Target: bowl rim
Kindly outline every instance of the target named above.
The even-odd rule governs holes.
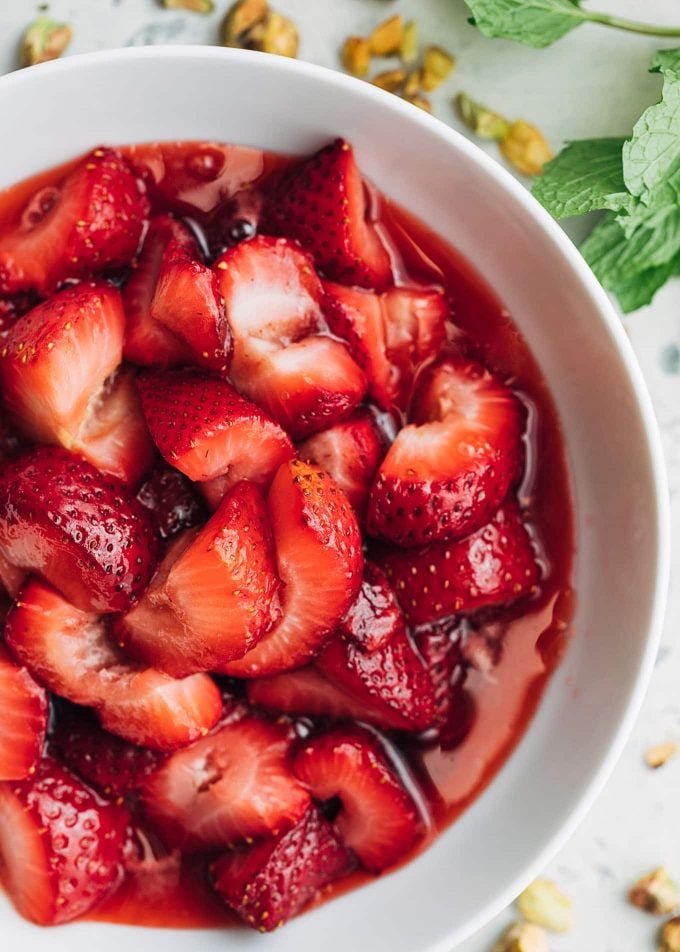
[[[473,161],[520,205],[557,249],[586,292],[629,379],[644,426],[650,463],[655,502],[657,571],[650,606],[647,636],[636,677],[625,703],[625,712],[609,744],[606,754],[554,833],[536,848],[533,858],[525,862],[510,882],[446,937],[427,944],[427,952],[447,952],[479,930],[506,907],[567,842],[592,806],[618,762],[640,711],[650,680],[663,628],[670,574],[671,535],[669,489],[661,436],[650,395],[631,342],[611,301],[586,262],[565,232],[524,186],[508,170],[460,132],[434,116],[371,84],[331,68],[300,60],[252,51],[196,44],[163,44],[79,53],[0,76],[0,92],[4,94],[32,83],[34,77],[95,68],[101,63],[162,60],[169,61],[199,59],[250,61],[263,69],[278,69],[282,74],[295,73],[359,93],[377,106],[401,116],[410,124],[427,128],[436,133],[443,145]]]

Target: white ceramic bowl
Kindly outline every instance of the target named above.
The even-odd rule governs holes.
[[[551,388],[563,426],[575,496],[577,551],[575,584],[578,600],[571,644],[524,739],[486,792],[429,850],[405,867],[304,916],[267,939],[246,931],[162,932],[88,923],[41,930],[19,919],[5,899],[0,897],[0,933],[3,947],[35,952],[53,949],[150,952],[161,944],[166,952],[265,948],[271,952],[432,952],[449,950],[509,903],[569,835],[601,787],[622,748],[643,695],[655,653],[666,593],[669,549],[667,496],[661,450],[650,401],[628,340],[611,305],[577,251],[550,218],[514,179],[465,138],[413,107],[365,83],[311,65],[258,54],[214,48],[160,47],[83,55],[0,78],[0,113],[6,137],[0,155],[0,187],[103,143],[208,138],[290,152],[309,152],[340,134],[354,143],[361,168],[381,189],[453,243],[494,287],[529,343]]]

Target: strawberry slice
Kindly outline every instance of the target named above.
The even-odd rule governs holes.
[[[420,654],[424,661],[434,686],[435,694],[438,739],[442,750],[453,750],[464,740],[472,725],[475,714],[474,700],[465,687],[467,671],[461,644],[462,633],[460,628],[448,623],[438,623],[419,628],[414,636]]]
[[[190,482],[186,477],[175,469],[159,465],[150,474],[138,491],[137,498],[142,505],[150,511],[156,529],[162,540],[169,540],[182,531],[203,523],[205,519],[205,511]]]
[[[265,356],[254,366],[246,391],[252,400],[268,412],[297,440],[346,418],[362,399],[366,391],[366,379],[364,373],[350,356],[344,344],[328,337],[311,336]]]
[[[49,186],[34,194],[14,226],[0,234],[0,293],[12,294],[33,289],[44,295],[51,293],[60,282],[89,275],[127,264],[137,250],[148,213],[148,203],[142,185],[125,160],[113,149],[99,147],[84,157],[58,186]]]
[[[12,599],[14,598],[20,589],[24,582],[27,574],[25,570],[15,566],[6,559],[0,551],[0,590],[4,589]]]
[[[38,685],[26,669],[15,662],[0,643],[0,781],[23,779],[32,772],[41,755],[46,731],[48,714],[48,701],[46,691]]]
[[[318,652],[354,600],[361,584],[363,561],[360,533],[356,517],[345,496],[330,477],[317,468],[299,461],[292,461],[281,466],[268,493],[267,506],[274,536],[279,576],[283,582],[283,616],[275,628],[241,659],[225,666],[224,672],[237,677],[256,677],[302,666]]]
[[[231,851],[210,865],[215,891],[245,923],[262,932],[269,932],[281,926],[300,911],[315,898],[323,887],[351,871],[355,865],[355,859],[338,840],[331,825],[316,808],[311,807],[302,819],[289,831],[256,844]]]
[[[380,723],[392,728],[410,731],[426,730],[435,721],[435,700],[433,683],[421,659],[414,649],[402,622],[386,646],[370,652],[365,651],[351,639],[338,635],[326,645],[316,660],[316,666],[330,681],[378,712]]]
[[[170,464],[195,481],[210,480],[224,476],[228,477],[224,490],[246,478],[267,487],[279,466],[294,455],[292,443],[282,428],[254,404],[247,400],[225,381],[186,371],[157,371],[142,374],[138,382],[142,405],[152,435],[162,455]]]
[[[392,865],[410,849],[423,831],[423,822],[414,801],[390,763],[376,737],[366,729],[338,727],[312,738],[301,745],[293,760],[294,773],[308,786],[315,800],[326,801],[339,797],[342,805],[334,824],[342,842],[352,850],[366,869],[375,874]]]
[[[0,466],[0,554],[15,566],[37,572],[61,591],[77,607],[91,611],[123,611],[144,590],[153,570],[156,550],[156,539],[147,512],[123,485],[102,475],[89,463],[60,448],[40,447]]]
[[[70,921],[87,913],[115,890],[123,880],[123,854],[127,839],[129,816],[126,810],[103,799],[65,768],[52,759],[46,758],[40,762],[35,771],[27,780],[0,783],[0,857],[3,861],[7,890],[18,912],[26,918],[40,925],[53,925]]]
[[[367,519],[368,531],[402,545],[415,546],[435,541],[459,538],[477,530],[489,520],[521,473],[524,459],[522,437],[525,421],[524,408],[515,395],[480,364],[457,355],[446,354],[429,366],[420,376],[412,404],[412,418],[415,422],[400,431],[382,463],[371,492]]]
[[[145,814],[168,845],[191,849],[196,847],[226,845],[251,838],[276,835],[292,827],[302,818],[309,806],[309,796],[291,772],[288,761],[291,733],[289,727],[251,716],[225,726],[182,751],[175,752],[144,784],[142,795]]]
[[[106,622],[96,614],[79,610],[42,582],[31,580],[22,590],[6,621],[5,640],[12,653],[47,688],[74,703],[94,708],[105,728],[131,742],[159,750],[170,750],[191,742],[215,725],[222,712],[221,694],[208,675],[197,675],[177,681],[157,670],[138,666],[127,659],[109,637]]]
[[[370,410],[356,410],[349,418],[315,434],[298,446],[298,454],[301,459],[316,464],[329,473],[344,492],[360,518],[364,516],[372,483],[386,450],[386,439]]]
[[[268,199],[262,230],[295,239],[314,256],[317,267],[329,277],[337,281],[382,290],[392,283],[390,260],[371,219],[371,209],[367,200],[366,191],[351,146],[342,139],[338,139],[312,156],[292,165],[274,181]]]
[[[495,514],[490,522],[472,535],[457,542],[433,544],[422,549],[402,550],[386,547],[376,555],[397,595],[405,615],[412,624],[422,624],[459,613],[469,613],[480,608],[505,604],[536,591],[542,574],[531,540],[515,501],[509,499]]]
[[[370,397],[384,410],[407,408],[417,367],[438,352],[446,337],[446,323],[450,310],[444,295],[436,290],[396,287],[381,294],[324,281],[324,314],[333,333],[347,341],[352,355],[368,376]]]
[[[394,636],[403,629],[403,616],[395,595],[383,571],[374,563],[367,560],[364,565],[363,581],[357,596],[338,629],[342,636],[351,640],[366,652],[372,652],[385,648]]]
[[[138,791],[147,777],[156,770],[162,760],[158,752],[131,744],[119,737],[104,730],[82,710],[75,708],[77,715],[70,715],[64,723],[59,723],[56,730],[50,737],[50,752],[57,757],[71,770],[105,796],[114,798],[125,797]]]

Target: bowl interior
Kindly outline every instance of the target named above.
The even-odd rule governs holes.
[[[370,948],[374,952],[450,949],[511,899],[574,825],[618,755],[648,677],[664,599],[667,567],[666,504],[660,449],[649,402],[627,340],[604,295],[567,239],[516,182],[465,139],[404,103],[365,84],[319,68],[262,55],[207,48],[153,48],[76,57],[0,79],[0,113],[13,138],[0,157],[1,187],[101,143],[208,138],[290,152],[311,151],[339,134],[353,142],[363,171],[385,192],[456,246],[494,288],[528,341],[548,381],[562,422],[575,496],[577,552],[575,585],[578,597],[572,641],[527,734],[489,789],[428,851],[406,867],[301,918],[265,940],[247,932],[184,934],[81,923],[58,931],[39,930],[19,919],[0,896],[0,921],[7,944],[34,952],[54,948],[55,934],[74,952],[117,950],[129,938],[139,952],[163,942],[165,950],[243,948],[265,941],[270,952],[297,952],[322,946],[328,952]]]

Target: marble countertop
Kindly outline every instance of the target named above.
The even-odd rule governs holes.
[[[459,127],[450,98],[461,89],[506,114],[534,121],[557,149],[563,139],[627,134],[645,107],[657,99],[661,82],[645,71],[655,49],[675,44],[587,25],[580,28],[546,51],[534,51],[511,43],[486,39],[466,23],[467,10],[460,0],[294,0],[275,0],[274,6],[297,21],[302,37],[300,57],[323,65],[338,66],[337,49],[348,33],[364,33],[388,13],[399,11],[418,18],[422,39],[445,44],[459,59],[455,74],[434,97],[436,115]],[[551,940],[552,952],[643,952],[655,949],[655,920],[626,905],[625,892],[632,879],[657,865],[666,864],[680,878],[680,756],[657,772],[646,767],[642,757],[648,745],[680,739],[680,649],[675,638],[680,622],[680,555],[676,550],[672,571],[671,593],[662,644],[643,710],[618,766],[585,822],[546,870],[574,900],[577,924],[572,934]],[[206,16],[161,8],[155,0],[52,0],[49,13],[74,25],[72,53],[129,45],[217,42],[218,25],[229,0],[216,0],[216,13]],[[650,389],[662,431],[670,480],[673,531],[680,530],[680,278],[659,293],[653,305],[624,320]],[[20,34],[38,7],[26,0],[0,0],[0,73],[14,68]],[[593,0],[593,7],[658,23],[680,22],[680,5],[670,0]],[[513,917],[510,910],[458,948],[457,952],[488,952],[501,928]]]

